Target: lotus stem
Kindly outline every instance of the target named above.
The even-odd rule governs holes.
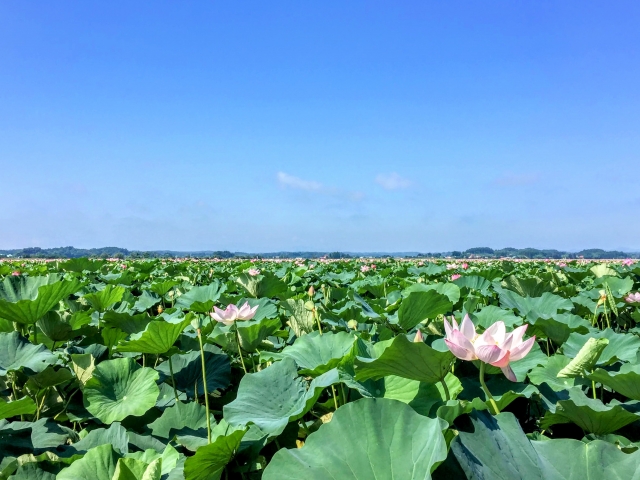
[[[441,381],[445,395],[445,397],[447,401],[451,400],[450,393],[450,392],[446,383],[445,379],[443,378]]]
[[[211,442],[211,429],[210,414],[208,394],[207,388],[206,375],[206,370],[204,350],[202,341],[201,330],[197,328],[197,334],[199,342],[200,347],[201,359],[203,382],[203,387],[205,399],[206,417],[207,428],[208,444],[212,443]]]
[[[236,338],[238,351],[241,362],[242,367],[245,374],[248,373],[244,362],[240,341],[239,331],[238,330],[236,326]]]
[[[170,355],[168,360],[170,373],[171,377],[174,394],[176,402],[177,404],[178,400],[178,396],[177,392],[176,385],[172,363],[172,355]]]
[[[331,388],[333,396],[335,410],[339,409],[338,408],[338,405],[336,393],[335,389],[333,385],[331,385]]]
[[[319,316],[317,313],[317,311],[314,307],[313,314],[316,320],[319,331],[320,336],[324,335],[323,334],[320,321]]]
[[[491,404],[493,408],[496,415],[500,413],[500,411],[497,405],[486,384],[484,379],[486,363],[481,362],[480,369],[480,373],[479,377],[482,388],[485,394],[487,399]]]
[[[595,381],[592,380],[592,395],[594,400],[597,400],[597,394]]]

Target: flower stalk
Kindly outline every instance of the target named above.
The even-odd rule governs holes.
[[[486,398],[491,404],[494,410],[494,414],[499,415],[500,411],[484,380],[485,371],[486,363],[480,361],[480,372],[479,377],[482,388],[486,396]]]

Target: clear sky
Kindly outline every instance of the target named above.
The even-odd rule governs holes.
[[[443,251],[477,246],[576,249],[592,247],[640,250],[640,3],[636,1],[351,1],[347,2],[253,1],[9,1],[0,3],[0,248],[72,246],[81,247],[118,246],[133,249],[268,251],[285,250],[400,251]]]

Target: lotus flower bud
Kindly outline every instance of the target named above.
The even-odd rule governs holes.
[[[307,292],[310,297],[313,297],[315,293],[315,289],[314,289],[313,285],[311,285],[308,290],[308,292]]]
[[[347,325],[349,328],[354,330],[357,329],[358,324],[357,320],[353,319],[347,322]]]
[[[414,343],[422,343],[424,342],[424,338],[422,333],[421,330],[418,330],[414,339]]]

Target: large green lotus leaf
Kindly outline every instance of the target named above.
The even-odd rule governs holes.
[[[151,284],[150,289],[155,293],[162,297],[168,293],[174,287],[180,284],[180,281],[176,280],[169,279],[166,280],[155,282]]]
[[[434,383],[443,379],[447,374],[455,357],[448,351],[444,352],[436,350],[422,342],[415,343],[410,341],[402,334],[393,339],[392,343],[375,359],[357,357],[355,363],[357,380],[377,379],[387,375],[394,375],[413,380],[426,383]]]
[[[60,448],[69,440],[70,436],[75,436],[70,429],[59,425],[51,419],[47,418],[42,418],[34,422],[15,421],[10,423],[4,422],[0,422],[1,426],[0,431],[6,432],[8,430],[20,431],[27,429],[31,429],[31,441],[32,453],[39,454],[49,449],[55,449]]]
[[[603,286],[608,285],[611,292],[615,297],[620,298],[626,295],[632,290],[634,283],[633,279],[629,277],[622,278],[609,276],[605,276],[598,279],[594,284]]]
[[[287,357],[295,360],[299,367],[303,369],[300,373],[307,375],[316,376],[324,373],[338,366],[344,356],[350,352],[356,339],[354,335],[344,332],[332,333],[334,332],[326,332],[322,335],[315,331],[296,340],[293,345],[287,346],[281,353],[277,353],[272,354],[265,352],[264,358],[270,357],[278,359]]]
[[[159,389],[156,383],[159,373],[149,367],[141,367],[131,358],[120,358],[102,362],[98,364],[93,372],[92,378],[87,381],[83,391],[85,408],[92,414],[104,423],[110,423],[122,420],[129,415],[141,416],[154,406],[159,393]]]
[[[108,443],[94,448],[88,451],[83,458],[74,462],[68,467],[61,470],[56,477],[56,480],[112,480],[120,456]]]
[[[457,303],[460,298],[460,287],[455,283],[436,283],[432,284],[418,283],[414,283],[402,291],[402,296],[406,298],[410,293],[417,292],[421,292],[434,291],[448,297],[449,301],[453,304]]]
[[[48,311],[41,319],[37,321],[37,326],[50,340],[57,342],[68,340],[74,338],[73,328],[71,324],[61,319],[57,312],[53,311]]]
[[[565,400],[558,400],[555,413],[547,412],[541,421],[541,427],[545,429],[556,424],[573,422],[586,432],[602,435],[615,432],[621,428],[640,419],[640,402],[634,401],[626,403],[621,403],[615,400],[606,405],[599,400],[588,398],[579,387],[574,387],[569,390],[569,398]]]
[[[524,297],[512,291],[504,290],[499,295],[501,305],[506,308],[517,309],[521,315],[526,317],[531,320],[541,318],[545,319],[553,317],[560,311],[570,311],[575,307],[570,300],[548,292],[543,293],[540,297]]]
[[[553,390],[557,392],[573,387],[575,385],[576,379],[567,377],[563,378],[558,378],[558,373],[570,363],[571,359],[563,355],[555,354],[550,357],[546,365],[533,368],[528,374],[530,381],[534,384],[539,386],[544,383],[545,383]]]
[[[633,400],[640,400],[640,365],[636,364],[623,364],[618,371],[609,371],[599,368],[587,376],[591,380],[605,385],[611,388],[615,391]]]
[[[637,478],[640,467],[640,451],[629,454],[622,452],[616,445],[599,440],[586,443],[571,439],[558,439],[538,441],[528,440],[512,413],[502,413],[494,417],[486,412],[473,412],[471,418],[474,428],[472,433],[461,431],[451,444],[451,449],[468,479],[473,480],[563,480],[608,479],[619,480]]]
[[[104,289],[93,293],[85,294],[83,298],[87,300],[94,309],[99,312],[104,312],[114,305],[116,303],[122,300],[125,292],[125,288],[120,286],[107,285]]]
[[[121,330],[130,335],[143,331],[152,319],[145,313],[134,315],[127,313],[121,313],[113,311],[107,311],[103,316],[102,321],[105,326],[116,328]]]
[[[240,337],[241,346],[244,351],[251,352],[255,352],[258,348],[263,340],[270,336],[275,334],[282,326],[280,318],[262,318],[236,322],[236,326]],[[222,331],[230,329],[230,327],[224,328],[221,326]]]
[[[8,371],[15,371],[23,368],[27,368],[35,372],[43,371],[47,366],[56,363],[56,357],[43,345],[34,345],[29,342],[17,332],[0,333],[0,375],[6,375]]]
[[[171,349],[181,333],[191,321],[191,317],[189,315],[179,321],[171,322],[164,320],[154,320],[148,323],[144,331],[131,335],[130,340],[121,341],[114,349],[120,352],[132,352],[150,354],[161,354],[165,353]]]
[[[309,436],[301,449],[280,449],[273,457],[263,475],[263,480],[297,480],[301,478],[312,480],[338,479],[343,480],[375,480],[384,479],[407,480],[430,479],[432,471],[447,457],[447,448],[439,420],[421,416],[408,406],[400,402],[386,399],[362,399],[342,406],[335,412],[331,421]]]
[[[66,447],[63,452],[58,454],[62,457],[70,457],[83,454],[96,447],[107,444],[112,446],[118,453],[124,455],[128,453],[128,448],[129,440],[127,430],[118,422],[114,422],[107,428],[97,428],[91,431],[83,438],[77,442]]]
[[[5,401],[4,399],[0,398],[0,420],[13,417],[18,415],[33,414],[36,410],[36,406],[33,400],[29,397],[23,397],[23,398],[10,402]]]
[[[34,324],[62,300],[80,289],[83,284],[76,279],[69,281],[59,281],[57,275],[50,275],[45,277],[8,277],[0,284],[0,318],[24,324]],[[15,278],[19,280],[9,280]]]
[[[523,319],[517,316],[510,310],[503,309],[494,305],[489,305],[482,308],[480,311],[469,314],[474,324],[485,329],[489,327],[498,321],[503,321],[507,328],[512,328],[517,325],[521,325],[523,323]]]
[[[138,297],[133,307],[133,309],[139,312],[143,312],[157,304],[160,303],[161,299],[157,294],[144,290],[139,298]]]
[[[457,279],[452,282],[460,288],[466,288],[469,290],[475,290],[480,292],[485,295],[487,295],[491,286],[491,282],[485,278],[477,275],[464,275]]]
[[[412,266],[407,269],[407,272],[412,275],[419,276],[423,275],[430,276],[436,276],[441,274],[447,270],[445,266],[430,262],[420,267]]]
[[[53,367],[49,365],[45,370],[30,377],[26,384],[27,387],[32,391],[36,391],[63,384],[74,378],[74,377],[70,370],[64,367],[57,370]]]
[[[218,435],[212,443],[198,448],[195,455],[186,460],[184,468],[184,476],[185,480],[219,480],[227,464],[231,461],[239,447],[246,430],[242,427],[231,431],[228,435]]]
[[[235,282],[239,285],[251,296],[255,298],[264,297],[272,298],[280,296],[287,290],[287,286],[280,278],[269,272],[264,272],[263,274],[255,276],[248,275],[247,273],[243,273],[238,276]]]
[[[440,315],[447,313],[452,309],[452,303],[446,295],[441,294],[434,290],[427,291],[418,291],[410,293],[407,297],[403,299],[398,312],[398,324],[406,330],[410,330],[424,320],[433,319]]]
[[[9,477],[12,480],[56,480],[56,475],[52,473],[46,471],[39,468],[37,463],[32,462],[19,466],[16,472],[13,476]]]
[[[282,305],[289,317],[289,324],[298,338],[313,331],[315,323],[312,312],[305,308],[305,301],[300,299],[296,300],[291,299],[287,299]]]
[[[567,313],[559,314],[547,319],[539,318],[531,321],[532,328],[527,333],[531,335],[535,335],[539,337],[546,337],[553,341],[555,344],[560,345],[564,343],[572,332],[577,332],[581,334],[588,334],[592,326],[590,322],[579,316]]]
[[[525,278],[519,278],[513,275],[510,275],[501,282],[502,287],[503,287],[518,294],[523,297],[541,297],[545,292],[554,292],[555,286],[551,283],[535,277]]]
[[[107,262],[103,260],[84,258],[73,258],[62,262],[58,266],[58,268],[64,271],[74,272],[78,273],[87,272],[96,272],[100,270]]]
[[[619,334],[610,329],[605,330],[584,335],[577,333],[572,333],[562,347],[563,354],[572,358],[576,356],[589,338],[605,338],[609,340],[609,343],[600,356],[596,365],[610,365],[619,360],[627,362],[635,362],[637,353],[640,348],[640,339],[637,335],[623,334]]]
[[[15,303],[24,300],[35,300],[38,296],[40,287],[46,285],[51,285],[60,282],[62,277],[58,274],[50,274],[43,276],[27,276],[23,275],[17,276],[7,276],[0,284],[0,300],[11,303]]]
[[[473,432],[460,431],[458,435],[451,443],[450,448],[469,480],[539,480],[545,478],[544,473],[539,464],[539,459],[531,443],[522,430],[515,416],[509,412],[499,414],[495,417],[484,411],[476,411],[470,414],[473,427]]]
[[[129,458],[120,458],[117,463],[115,471],[112,480],[160,480],[162,475],[162,458],[157,458],[149,463],[133,458],[127,457]]]
[[[189,398],[194,398],[194,392],[197,390],[199,396],[204,395],[201,356],[199,351],[193,351],[186,354],[175,354],[171,357],[177,389],[186,393]],[[229,357],[218,348],[209,344],[204,344],[205,358],[205,366],[207,386],[208,393],[211,393],[218,389],[226,388],[230,382],[230,374],[231,370]],[[165,361],[156,368],[161,373],[166,377],[170,377],[170,371],[169,362]]]
[[[132,458],[143,462],[146,464],[152,464],[154,461],[161,460],[160,469],[161,475],[167,475],[175,468],[181,457],[181,454],[173,447],[169,444],[165,446],[162,442],[157,442],[161,444],[157,448],[150,448],[143,451],[132,452],[126,455],[126,458]]]
[[[446,394],[440,382],[433,384],[429,384],[396,376],[386,376],[378,382],[375,382],[377,389],[373,390],[372,396],[377,397],[400,401],[409,405],[418,413],[427,417],[432,408],[437,404],[446,402]],[[455,399],[462,390],[462,385],[457,377],[449,372],[445,378],[449,392],[450,398]]]
[[[206,417],[206,410],[205,406],[194,402],[185,403],[179,402],[174,405],[164,410],[163,414],[153,422],[149,426],[154,436],[167,439],[171,439],[173,435],[186,427],[192,430],[197,430],[207,426]],[[215,425],[215,420],[212,416],[212,424]]]
[[[223,407],[224,417],[231,426],[255,424],[264,432],[273,436],[281,433],[290,421],[294,421],[301,417],[313,407],[323,389],[339,381],[338,374],[335,369],[328,372],[312,381],[308,388],[305,380],[298,375],[296,362],[292,359],[286,358],[258,372],[245,375],[240,382],[236,399]]]
[[[175,305],[178,308],[189,310],[199,313],[206,313],[210,312],[222,293],[226,290],[226,285],[220,283],[220,281],[216,279],[211,284],[204,286],[198,286],[194,287],[190,290],[177,298]]]
[[[485,381],[500,410],[502,410],[518,398],[531,398],[531,396],[538,393],[538,389],[533,385],[517,382],[512,382],[504,377],[502,374],[497,375],[492,375]],[[485,396],[477,377],[461,377],[463,389],[458,398],[462,400],[472,401],[477,400],[478,402],[474,403],[474,407],[484,409],[484,405],[488,406],[491,404],[485,401]]]
[[[617,276],[618,272],[609,267],[607,264],[601,263],[591,268],[590,271],[594,274],[596,278],[607,276]]]
[[[596,479],[619,480],[636,479],[640,478],[640,451],[636,451],[630,454],[624,453],[616,445],[599,439],[588,443],[572,439],[558,439],[547,441],[535,441],[531,442],[540,458],[540,465],[546,473],[544,479],[573,480]]]

